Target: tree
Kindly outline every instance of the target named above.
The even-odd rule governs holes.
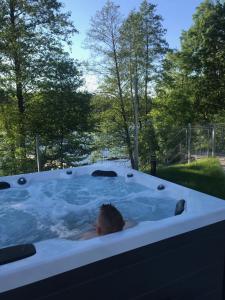
[[[61,168],[65,162],[69,165],[83,155],[88,153],[88,148],[85,142],[90,143],[88,136],[90,129],[90,103],[91,95],[87,93],[81,93],[78,89],[83,85],[82,74],[79,70],[79,65],[77,62],[65,55],[56,56],[46,64],[45,70],[48,74],[45,81],[39,84],[40,91],[35,95],[31,95],[31,101],[28,101],[27,112],[29,116],[28,122],[31,134],[34,136],[37,134],[41,136],[42,145],[46,145],[42,157],[42,162],[43,166],[47,161],[51,162],[56,161],[60,162]]]
[[[53,53],[62,51],[62,46],[64,42],[70,42],[69,38],[72,33],[77,32],[69,19],[69,13],[61,13],[62,4],[56,0],[43,0],[39,1],[25,0],[0,0],[0,6],[0,71],[1,79],[0,84],[4,89],[12,91],[17,100],[18,109],[21,114],[25,112],[25,102],[26,92],[33,88],[37,79],[43,75],[41,71],[45,63]]]
[[[133,149],[134,157],[134,168],[138,170],[139,164],[139,109],[140,103],[141,75],[141,66],[143,51],[143,34],[141,30],[141,17],[139,13],[132,12],[124,22],[121,28],[121,35],[120,39],[121,51],[124,62],[124,66],[123,70],[124,76],[124,81],[127,76],[128,80],[129,98],[131,99],[133,111],[134,143],[134,151]]]
[[[167,56],[164,62],[162,74],[156,88],[156,96],[151,114],[157,129],[157,133],[161,144],[161,150],[167,150],[170,137],[169,132],[179,131],[189,123],[197,123],[204,124],[212,122],[220,122],[224,120],[225,104],[225,31],[225,5],[217,1],[204,0],[197,9],[193,17],[193,25],[185,32],[181,35],[181,50],[177,51],[171,51]]]
[[[195,122],[196,119],[198,119],[197,112],[194,107],[194,99],[193,95],[196,88],[194,85],[194,80],[186,75],[186,73],[180,67],[180,61],[176,52],[170,51],[167,55],[163,63],[163,70],[156,86],[156,95],[152,104],[152,109],[149,116],[153,123],[155,128],[155,132],[158,143],[157,155],[159,160],[164,159],[168,152],[177,145],[175,136],[189,123]],[[182,139],[186,140],[184,131]],[[181,139],[181,136],[177,137]]]
[[[167,50],[167,44],[164,38],[165,31],[163,28],[161,23],[162,19],[156,12],[156,6],[144,0],[141,4],[139,11],[133,11],[124,22],[121,31],[121,48],[124,55],[124,65],[127,70],[125,68],[125,78],[129,78],[129,82],[130,98],[133,104],[134,128],[134,154],[135,166],[138,167],[139,153],[139,142],[142,141],[142,158],[145,151],[144,159],[150,161],[150,154],[154,154],[155,146],[155,135],[151,120],[148,115],[151,110],[151,95],[154,88],[155,82],[156,79],[160,70],[161,60]]]
[[[134,163],[131,139],[128,123],[128,119],[126,110],[125,105],[125,101],[123,93],[123,89],[121,79],[121,72],[122,68],[121,61],[119,54],[119,42],[120,34],[119,30],[121,25],[121,17],[119,11],[119,6],[115,5],[112,1],[107,1],[105,5],[101,11],[97,11],[95,17],[91,19],[91,23],[90,28],[87,34],[87,38],[86,42],[86,46],[102,57],[101,66],[103,65],[103,69],[107,75],[106,77],[112,77],[114,85],[116,89],[116,97],[119,101],[120,107],[120,114],[123,120],[122,124],[127,147],[132,166],[134,167]],[[106,95],[108,94],[106,91]]]
[[[193,17],[194,23],[189,30],[183,33],[181,39],[182,45],[181,50],[177,55],[179,55],[181,68],[185,71],[188,77],[193,78],[197,87],[195,90],[195,108],[199,113],[204,121],[209,122],[215,113],[216,114],[225,108],[225,30],[225,5],[220,3],[219,1],[214,2],[207,0],[205,0],[197,9]]]
[[[0,0],[0,88],[10,101],[7,106],[3,104],[2,109],[7,116],[1,115],[1,131],[4,133],[5,139],[9,136],[9,140],[12,141],[14,157],[17,161],[21,161],[20,165],[17,169],[22,172],[26,171],[25,161],[28,159],[27,154],[27,139],[29,139],[29,128],[25,126],[27,123],[27,114],[26,109],[28,105],[28,100],[37,92],[39,83],[46,80],[44,72],[47,62],[55,55],[63,52],[63,47],[65,43],[70,43],[70,37],[76,30],[69,18],[70,14],[61,12],[62,4],[57,0]],[[13,131],[13,137],[10,135]]]
[[[168,50],[168,45],[165,39],[165,35],[166,31],[162,26],[162,17],[156,13],[156,5],[149,3],[145,0],[141,4],[140,8],[141,22],[141,30],[143,34],[143,53],[144,81],[144,90],[145,112],[146,116],[151,110],[151,90],[158,75],[161,71],[161,65],[160,61]]]
[[[91,24],[91,29],[88,34],[88,38],[89,48],[93,49],[98,53],[100,52],[104,58],[104,70],[108,70],[103,78],[104,82],[101,91],[110,102],[119,100],[120,106],[120,115],[123,121],[122,123],[117,120],[118,124],[122,125],[125,134],[121,134],[121,140],[125,137],[130,159],[133,168],[138,169],[139,161],[139,137],[144,124],[149,125],[149,122],[142,122],[151,107],[146,108],[146,104],[149,100],[152,87],[153,86],[161,56],[165,53],[165,42],[163,38],[164,32],[161,23],[161,17],[155,13],[155,6],[148,4],[145,0],[142,4],[140,11],[132,11],[126,19],[122,22],[119,16],[118,9],[113,3],[108,1],[102,11],[97,13]],[[119,131],[110,133],[118,136]],[[113,91],[117,91],[116,96]],[[107,111],[111,110],[107,106]],[[115,108],[116,104],[111,106]]]

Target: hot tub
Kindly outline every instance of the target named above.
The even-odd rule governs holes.
[[[40,241],[31,240],[36,248],[36,254],[26,258],[0,266],[0,299],[97,299],[149,299],[153,300],[192,299],[216,300],[223,299],[225,239],[225,202],[212,196],[206,195],[125,167],[120,167],[112,163],[103,163],[69,169],[4,177],[0,181],[9,183],[11,189],[24,191],[30,189],[35,192],[41,182],[57,181],[59,187],[61,182],[68,180],[68,182],[75,181],[83,176],[89,177],[96,170],[113,171],[128,184],[128,190],[137,184],[144,188],[146,194],[149,190],[149,197],[163,199],[165,206],[169,200],[172,204],[181,199],[185,199],[185,210],[179,215],[174,216],[174,206],[167,216],[168,209],[159,216],[144,217],[143,221],[136,219],[136,225],[120,232],[84,240],[66,234],[58,237],[46,236]],[[140,204],[136,200],[137,209],[132,212],[137,218],[139,208],[143,203],[140,197]],[[58,200],[57,206],[60,213],[64,209]],[[120,201],[126,197],[124,193]],[[108,178],[109,182],[114,178]],[[43,208],[46,205],[43,200]],[[25,231],[25,237],[29,233]]]

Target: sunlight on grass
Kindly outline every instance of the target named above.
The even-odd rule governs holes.
[[[193,162],[190,164],[179,164],[167,167],[163,167],[159,168],[157,172],[157,176],[164,179],[199,191],[205,193],[224,199],[225,199],[225,174],[218,160],[219,159],[211,158],[209,159],[202,159],[198,161]]]

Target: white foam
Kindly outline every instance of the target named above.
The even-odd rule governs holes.
[[[126,220],[131,220],[136,222],[162,219],[173,215],[175,207],[175,201],[167,196],[167,199],[160,198],[160,194],[155,191],[134,182],[126,182],[124,177],[110,178],[94,178],[88,175],[76,177],[46,180],[36,182],[20,189],[17,188],[0,193],[0,208],[4,206],[4,215],[0,214],[0,246],[6,246],[9,244],[15,244],[19,242],[34,242],[51,238],[62,238],[73,239],[83,232],[92,229],[97,216],[99,207],[104,203],[112,203],[119,209]],[[10,237],[3,236],[1,231],[7,231]],[[24,230],[26,221],[28,230]],[[22,238],[20,231],[25,231]],[[8,222],[7,220],[6,213],[8,213]],[[7,227],[10,227],[8,231]]]

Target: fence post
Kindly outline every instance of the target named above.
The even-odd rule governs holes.
[[[207,129],[207,142],[208,140],[207,145],[207,157],[209,157],[210,141],[210,129]]]
[[[36,154],[37,168],[38,172],[42,171],[41,170],[40,163],[40,156],[39,141],[39,135],[36,135],[35,141],[36,147]]]
[[[190,164],[191,160],[191,125],[189,122],[188,127],[187,133],[188,137],[188,144],[187,142],[188,146],[187,144],[188,148],[187,150],[188,154],[188,164]]]
[[[212,157],[216,156],[215,155],[215,128],[213,124],[212,126]]]

